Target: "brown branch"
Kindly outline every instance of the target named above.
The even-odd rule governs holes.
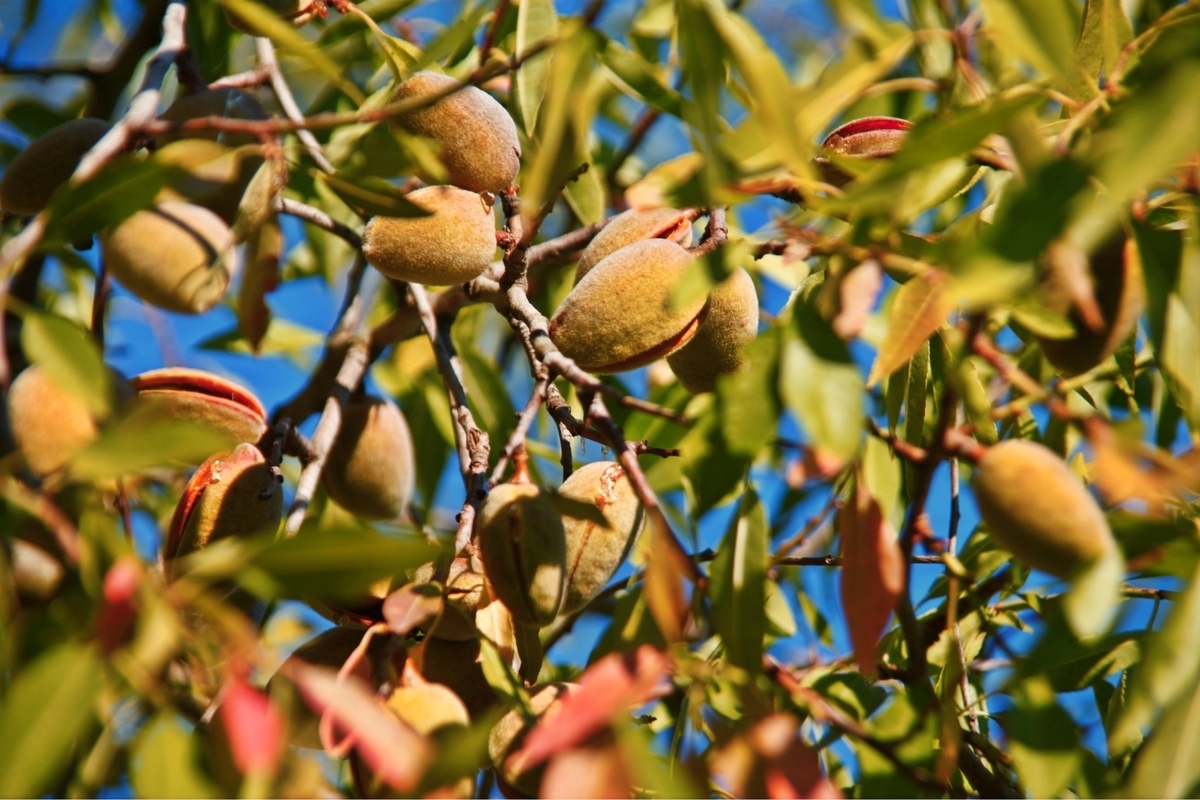
[[[299,531],[313,497],[327,458],[340,430],[344,410],[350,395],[361,381],[366,370],[368,347],[362,339],[353,341],[347,352],[312,438],[312,459],[304,465],[299,478],[295,495],[287,515],[283,535],[289,538],[295,536]]]
[[[0,475],[0,493],[11,503],[42,522],[54,537],[65,558],[73,565],[80,563],[79,533],[69,516],[45,492],[31,487],[14,477]]]
[[[357,251],[361,251],[362,245],[361,236],[351,228],[335,220],[327,213],[319,209],[300,202],[279,196],[278,211],[301,219],[341,238]]]
[[[711,209],[707,225],[700,243],[689,251],[694,256],[702,256],[713,252],[727,241],[728,233],[728,228],[726,220],[726,211],[722,205]]]
[[[791,552],[806,540],[822,523],[832,511],[840,507],[841,503],[837,493],[833,492],[824,507],[816,514],[809,518],[801,530],[784,542],[777,550],[772,560],[773,564],[782,564],[787,557],[787,554]]]
[[[441,329],[435,316],[424,287],[419,284],[410,283],[407,290],[417,309],[422,325],[435,353],[437,367],[447,391],[455,424],[456,441],[466,494],[459,516],[455,540],[455,552],[460,555],[470,542],[475,517],[486,495],[488,462],[490,450],[489,436],[478,427],[469,408],[466,393],[446,332]]]
[[[272,89],[286,117],[294,122],[303,121],[304,117],[282,72],[271,40],[265,37],[256,37],[255,42],[257,56],[262,67],[266,69]],[[305,150],[316,165],[325,173],[333,173],[335,170],[313,133],[305,129],[297,129],[296,134]]]
[[[897,754],[897,743],[883,741],[875,737],[859,723],[824,698],[816,691],[803,685],[782,666],[768,656],[763,657],[763,667],[766,674],[791,696],[794,701],[806,707],[815,720],[828,723],[867,745],[891,763],[912,782],[939,795],[944,794],[949,788],[924,768],[908,764]]]
[[[510,5],[510,0],[499,0],[486,30],[480,46],[479,57],[479,66],[483,67],[486,62],[494,44],[499,26]]]
[[[534,389],[525,407],[518,415],[518,423],[505,445],[492,472],[489,485],[493,487],[501,482],[508,462],[519,448],[523,447],[528,431],[537,412],[544,401],[549,387],[548,379],[540,378],[535,383]]]
[[[103,259],[101,258],[94,284],[90,323],[90,331],[101,352],[103,352],[105,339],[105,322],[106,304],[111,292],[111,280],[107,272]]]

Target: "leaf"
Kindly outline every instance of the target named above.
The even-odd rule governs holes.
[[[366,99],[356,85],[345,77],[342,68],[320,48],[304,37],[292,24],[281,19],[277,14],[258,3],[251,0],[220,0],[228,9],[242,19],[259,34],[267,37],[296,56],[300,62],[310,66],[332,85],[339,89],[358,106]]]
[[[939,271],[931,270],[912,278],[898,289],[891,307],[887,333],[870,372],[867,386],[873,386],[889,376],[912,358],[933,333],[945,324],[949,314],[953,309],[953,300],[947,289],[950,277]]]
[[[1063,608],[1068,624],[1076,636],[1082,639],[1094,638],[1104,632],[1111,622],[1114,611],[1122,599],[1121,589],[1125,571],[1125,563],[1119,549],[1114,547],[1109,549],[1103,556],[1072,577],[1070,587],[1063,599]]]
[[[149,207],[160,191],[180,177],[180,170],[149,160],[135,160],[131,158],[118,158],[107,165],[89,180],[77,186],[65,184],[52,196],[46,207],[47,225],[43,240],[43,246],[86,241],[97,231],[119,223],[138,211]]]
[[[72,752],[88,752],[88,743],[82,739],[94,722],[95,707],[104,679],[104,666],[93,647],[75,642],[67,642],[47,650],[16,674],[7,688],[0,712],[0,797],[27,797],[40,796],[51,790]]]
[[[364,176],[341,172],[332,175],[314,170],[315,178],[327,186],[350,207],[366,216],[383,216],[399,218],[416,218],[430,216],[428,212],[407,200],[402,192],[391,183],[380,177],[368,175]]]
[[[264,224],[255,227],[246,241],[242,282],[239,290],[238,305],[239,330],[257,355],[270,324],[270,310],[265,301],[265,295],[277,288],[280,278],[280,265],[283,253],[283,236],[277,216],[273,214]]]
[[[559,713],[541,720],[529,733],[519,748],[508,756],[507,763],[521,770],[533,768],[555,755],[580,745],[594,734],[604,730],[619,716],[669,691],[667,679],[672,669],[672,661],[667,654],[644,645],[635,652],[624,655],[611,654],[591,665],[580,679],[578,689],[563,696]]]
[[[434,620],[442,613],[444,608],[443,587],[434,581],[420,584],[406,584],[386,597],[382,606],[382,613],[391,631],[399,636],[406,636],[421,626]]]
[[[278,769],[286,744],[286,719],[266,694],[249,685],[241,677],[233,677],[226,687],[224,699],[217,711],[217,716],[224,729],[234,764],[243,775],[273,775]]]
[[[737,455],[753,459],[775,434],[781,410],[780,400],[777,392],[780,332],[778,327],[772,327],[748,343],[744,351],[747,367],[719,381],[717,387],[718,407],[722,437],[730,451]]]
[[[1139,739],[1143,728],[1151,722],[1158,709],[1171,704],[1193,688],[1200,677],[1200,566],[1174,604],[1162,628],[1147,637],[1144,658],[1132,675],[1123,712],[1109,731],[1109,749],[1114,757],[1126,753]]]
[[[752,489],[748,489],[743,495],[736,515],[722,541],[710,571],[710,593],[713,623],[724,645],[726,661],[753,674],[761,670],[765,621],[765,588],[769,531],[765,508]]]
[[[1078,21],[1075,11],[1063,0],[983,0],[982,6],[989,24],[996,27],[997,35],[1024,60],[1043,74],[1059,78],[1076,99],[1089,100],[1098,92],[1098,86],[1092,85],[1090,93],[1086,93],[1080,67],[1073,57],[1078,36]]]
[[[1003,716],[1004,729],[1009,738],[1008,748],[1022,782],[1035,797],[1058,797],[1072,778],[1080,760],[1078,731],[1070,715],[1058,703],[1055,694],[1044,677],[1034,676],[1014,685],[1011,691],[1016,708]]]
[[[906,583],[907,570],[897,539],[896,532],[859,478],[850,496],[838,514],[837,525],[842,544],[841,596],[843,613],[853,646],[855,658],[861,670],[867,672],[873,671],[877,661],[876,647]]]
[[[299,688],[309,705],[318,713],[329,714],[341,729],[354,737],[356,749],[374,775],[395,789],[404,792],[415,788],[433,755],[429,742],[378,702],[368,685],[355,676],[341,681],[334,670],[309,665],[301,661],[291,660],[280,668]]]
[[[663,83],[653,66],[636,52],[625,48],[617,41],[609,39],[598,55],[602,63],[625,88],[636,94],[645,102],[656,109],[677,117],[681,115],[682,99],[678,92]]]
[[[198,738],[192,735],[182,719],[169,711],[163,711],[152,719],[139,733],[131,754],[130,778],[135,794],[140,797],[215,798],[221,796],[218,789],[204,772],[200,764],[202,756]]]
[[[767,44],[744,18],[730,12],[724,4],[710,1],[703,4],[713,29],[721,39],[749,90],[753,102],[749,109],[764,129],[778,159],[792,175],[806,179],[810,173],[810,148],[802,147],[792,111],[791,86],[787,72]]]
[[[1200,427],[1200,324],[1191,315],[1178,294],[1172,293],[1167,299],[1165,328],[1160,356],[1164,373],[1168,378],[1176,401],[1193,429]]]
[[[1027,177],[1027,182],[1019,191],[1007,193],[996,213],[995,223],[987,232],[985,240],[989,247],[1003,258],[1013,262],[1033,261],[1065,228],[1074,199],[1089,187],[1089,174],[1082,164],[1070,157],[1047,162]]]
[[[21,345],[29,361],[40,366],[54,383],[83,402],[96,420],[106,418],[112,410],[114,388],[112,374],[103,361],[101,350],[89,333],[75,323],[55,315],[29,310],[24,313],[21,331]]]
[[[648,536],[643,537],[643,546],[647,565],[643,588],[649,610],[665,639],[670,643],[681,641],[689,610],[684,594],[683,575],[694,575],[695,567],[682,550],[661,509],[656,507],[646,509],[648,520]]]
[[[446,26],[440,35],[427,44],[422,55],[412,67],[413,71],[418,71],[443,60],[448,65],[455,63],[464,56],[474,44],[473,38],[484,17],[492,7],[492,3],[483,1],[469,8],[464,7],[461,13],[455,17],[452,23]]]
[[[1123,796],[1132,797],[1194,797],[1200,787],[1200,760],[1196,756],[1200,749],[1200,683],[1183,695],[1166,709],[1143,746],[1139,750],[1135,758]]]
[[[70,474],[82,480],[106,479],[139,472],[163,465],[185,463],[198,464],[217,452],[229,449],[230,443],[228,437],[211,428],[164,414],[163,408],[154,403],[134,403],[129,411],[103,430],[99,437],[73,458],[69,466]]]
[[[1120,3],[1115,0],[1085,0],[1083,28],[1075,53],[1075,59],[1093,84],[1098,86],[1101,75],[1113,67],[1120,55],[1122,49],[1133,37],[1131,26]]]
[[[864,413],[862,379],[844,344],[804,302],[797,302],[793,308],[797,324],[786,329],[779,369],[780,393],[788,410],[795,414],[817,447],[829,455],[846,460],[856,453],[861,443]]]
[[[250,564],[268,575],[294,596],[317,596],[321,598],[351,600],[362,595],[366,587],[380,579],[400,575],[433,559],[438,555],[437,549],[422,538],[411,536],[400,538],[384,535],[370,528],[322,529],[305,531],[303,535],[277,542],[252,557]]]
[[[547,76],[551,62],[551,53],[545,52],[524,62],[515,75],[513,83],[517,109],[527,134],[532,137],[534,132],[539,108],[545,93]],[[558,22],[553,0],[522,0],[518,8],[516,28],[516,54],[525,53],[532,44],[557,36]]]

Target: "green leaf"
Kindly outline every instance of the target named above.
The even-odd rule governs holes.
[[[1069,157],[1049,162],[1027,177],[1027,183],[1018,191],[1008,193],[996,213],[995,223],[986,236],[986,241],[991,250],[1011,262],[1032,261],[1064,230],[1074,198],[1089,187],[1089,175],[1080,163]]]
[[[748,489],[742,497],[737,514],[726,533],[710,570],[710,594],[713,605],[713,622],[724,643],[726,660],[753,674],[761,670],[765,621],[764,609],[769,529],[765,509],[753,490]]]
[[[6,691],[0,714],[0,797],[37,797],[51,790],[72,752],[87,752],[87,743],[83,738],[94,722],[95,706],[103,682],[104,666],[97,653],[90,645],[68,642],[47,650],[14,676]]]
[[[239,329],[253,351],[257,353],[262,344],[271,321],[270,309],[265,300],[265,295],[277,288],[280,278],[280,268],[284,244],[282,232],[277,215],[271,214],[263,224],[254,227],[246,239],[243,260],[243,273],[238,299],[238,313]]]
[[[611,39],[606,41],[604,49],[599,52],[599,57],[602,63],[623,86],[640,97],[645,102],[655,108],[676,117],[681,116],[683,100],[678,92],[663,83],[654,67],[637,53],[624,47],[616,41]]]
[[[801,146],[793,114],[790,83],[787,72],[763,39],[745,19],[729,11],[724,4],[708,0],[703,5],[713,28],[720,37],[749,90],[752,101],[750,111],[762,126],[773,147],[777,159],[796,177],[809,177],[810,148]]]
[[[1190,98],[1200,95],[1200,61],[1182,61],[1160,79],[1140,88],[1114,114],[1112,127],[1097,144],[1105,156],[1099,167],[1099,173],[1108,190],[1110,202],[1121,202],[1164,176],[1191,153],[1200,137],[1200,104],[1180,102],[1180,98]]]
[[[1057,797],[1067,786],[1080,762],[1078,731],[1070,715],[1059,704],[1050,684],[1044,677],[1034,676],[1021,681],[1010,689],[1016,707],[1003,718],[1004,728],[1009,737],[1008,748],[1022,782],[1035,797]]]
[[[484,16],[492,7],[492,3],[483,1],[468,9],[464,9],[441,34],[426,46],[424,53],[413,66],[413,71],[418,71],[445,59],[447,64],[456,63],[468,50],[473,44],[473,37]]]
[[[365,99],[358,87],[344,76],[344,71],[325,51],[308,40],[289,22],[284,21],[275,13],[253,0],[221,0],[225,6],[240,17],[251,27],[297,57],[300,62],[308,65],[332,85],[338,88],[357,105],[361,105]]]
[[[1011,47],[1018,56],[1043,74],[1059,78],[1076,99],[1088,100],[1098,92],[1098,86],[1092,85],[1090,93],[1085,93],[1085,85],[1080,67],[1073,57],[1079,29],[1078,12],[1065,0],[982,0],[982,7],[989,23],[1007,47]]]
[[[769,443],[775,434],[781,409],[780,399],[777,393],[780,332],[780,328],[772,326],[747,345],[744,352],[747,362],[746,368],[719,381],[717,385],[718,408],[722,435],[730,450],[738,455],[753,458]]]
[[[369,175],[355,175],[347,173],[328,174],[323,172],[314,171],[314,177],[327,186],[349,206],[367,217],[380,216],[403,218],[416,218],[430,216],[428,212],[407,200],[404,194],[393,184],[382,178]]]
[[[410,535],[400,537],[384,535],[370,528],[363,528],[305,530],[294,538],[278,541],[251,556],[249,564],[272,579],[293,596],[314,596],[337,600],[352,600],[361,597],[366,587],[383,578],[399,576],[435,558],[439,551],[422,537]]]
[[[1134,673],[1128,691],[1124,711],[1109,732],[1110,753],[1117,755],[1125,753],[1140,737],[1141,729],[1149,724],[1159,709],[1174,702],[1195,685],[1200,675],[1200,569],[1198,569],[1174,604],[1162,629],[1150,635],[1145,643],[1145,657]]]
[[[802,302],[795,302],[794,315],[797,324],[786,330],[779,369],[780,393],[788,410],[795,414],[816,446],[840,458],[849,459],[856,453],[861,443],[864,417],[864,387],[862,377],[844,345],[812,309]]]
[[[1077,637],[1083,639],[1094,638],[1104,631],[1112,621],[1113,612],[1122,599],[1121,588],[1125,572],[1125,561],[1119,549],[1114,547],[1109,549],[1103,556],[1072,577],[1070,587],[1063,599],[1063,608],[1068,624]]]
[[[74,243],[88,240],[95,232],[118,223],[140,210],[148,208],[162,189],[180,178],[181,171],[154,161],[120,158],[111,162],[89,180],[77,186],[63,185],[51,198],[46,207],[47,225],[42,246]]]
[[[1200,428],[1200,321],[1193,317],[1178,294],[1172,293],[1167,300],[1164,340],[1159,354],[1161,359],[1163,371],[1169,380],[1173,395],[1193,430]]]
[[[214,453],[226,450],[231,446],[229,438],[208,427],[163,415],[162,409],[152,404],[137,403],[131,410],[105,429],[97,439],[71,460],[70,471],[77,479],[92,480],[116,477],[166,465],[201,463]]]
[[[83,402],[95,418],[104,420],[112,410],[114,387],[112,373],[103,362],[101,350],[89,333],[75,323],[55,315],[29,310],[22,315],[24,323],[21,329],[21,345],[30,362],[39,365],[56,384]]]
[[[1200,683],[1184,694],[1166,709],[1143,746],[1138,750],[1123,797],[1195,797],[1200,787],[1200,760],[1196,757],[1200,749]]]
[[[593,663],[609,653],[616,652],[625,653],[635,651],[638,645],[648,644],[657,649],[663,649],[666,643],[650,612],[641,585],[636,585],[626,592],[619,594],[607,628],[597,644],[588,657],[588,664]]]
[[[728,440],[719,432],[717,415],[711,412],[700,418],[678,446],[682,454],[682,469],[689,483],[693,504],[692,513],[696,519],[716,506],[735,491],[751,462],[752,457],[732,452]]]
[[[136,794],[141,797],[200,798],[218,798],[222,794],[200,767],[201,754],[198,737],[191,733],[181,718],[168,711],[163,711],[144,727],[139,734],[132,753],[130,779]]]
[[[1083,30],[1075,52],[1075,57],[1084,72],[1094,85],[1098,87],[1100,76],[1113,67],[1120,55],[1122,49],[1133,37],[1132,29],[1120,2],[1116,0],[1086,0],[1084,9]]]
[[[526,133],[531,136],[534,132],[539,108],[545,93],[548,70],[551,64],[551,57],[548,51],[526,61],[516,73],[513,82],[516,105]],[[518,8],[516,35],[516,54],[525,53],[531,45],[556,36],[558,31],[558,20],[552,0],[522,0]]]

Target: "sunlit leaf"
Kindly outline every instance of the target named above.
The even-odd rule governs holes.
[[[899,289],[892,304],[886,337],[872,367],[868,385],[875,385],[911,359],[934,332],[946,323],[953,306],[953,299],[947,290],[948,276],[938,271],[930,270],[912,278]]]
[[[710,597],[713,603],[713,620],[724,645],[726,659],[731,663],[750,672],[756,672],[761,668],[763,637],[765,627],[764,610],[769,530],[765,509],[752,489],[743,495],[737,514],[727,531],[710,570]]]
[[[32,797],[51,791],[58,774],[75,748],[87,748],[88,744],[83,738],[94,722],[98,693],[104,680],[104,667],[95,649],[89,645],[69,642],[47,650],[15,676],[6,691],[3,705],[0,709],[0,795],[8,797]]]
[[[514,77],[514,91],[517,107],[526,133],[532,137],[536,125],[538,110],[544,96],[548,70],[551,64],[551,57],[547,52],[525,61]],[[523,0],[518,7],[516,34],[516,53],[520,54],[528,51],[531,45],[553,38],[557,34],[558,22],[552,0]]]

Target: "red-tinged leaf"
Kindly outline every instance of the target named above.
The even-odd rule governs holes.
[[[549,763],[541,783],[540,793],[542,797],[604,798],[629,797],[633,795],[632,780],[624,760],[615,743],[598,748],[588,747],[561,753]]]
[[[686,574],[691,575],[695,567],[683,552],[660,508],[650,508],[649,513],[648,545],[646,549],[647,567],[642,587],[651,614],[666,640],[671,643],[680,641],[687,621],[688,607],[684,592],[682,577]],[[686,562],[687,570],[681,570],[681,561]]]
[[[230,752],[236,767],[244,775],[273,775],[277,770],[284,751],[286,724],[284,716],[271,702],[268,696],[252,687],[240,677],[233,677],[225,698],[218,712],[229,744]]]
[[[521,748],[509,756],[509,762],[519,771],[535,767],[554,755],[580,745],[596,733],[608,727],[614,718],[664,693],[664,679],[671,672],[672,662],[668,655],[644,644],[634,654],[610,654],[588,668],[582,677],[579,689],[563,699],[560,712],[550,719],[541,722],[532,729]]]
[[[141,570],[134,558],[122,558],[115,562],[106,574],[103,586],[103,601],[96,630],[96,637],[102,652],[107,655],[126,642],[132,630],[137,616],[137,602],[136,595],[141,578]]]
[[[817,752],[798,737],[799,721],[788,714],[775,714],[759,722],[748,735],[752,745],[765,761],[763,772],[766,796],[772,798],[817,798],[826,799],[841,798],[842,794],[822,772]]]
[[[857,662],[863,671],[874,670],[877,643],[905,587],[906,569],[894,529],[884,516],[875,500],[858,479],[850,498],[838,515],[838,529],[842,542],[843,566],[841,572],[841,590],[843,610]]]
[[[868,380],[868,386],[873,386],[906,363],[920,348],[929,337],[943,325],[952,308],[952,298],[946,290],[950,276],[935,270],[930,270],[911,279],[898,290],[892,306],[886,337],[880,348]]]
[[[379,703],[367,685],[355,678],[340,681],[332,670],[299,663],[286,665],[288,673],[311,707],[319,713],[330,713],[338,726],[356,738],[356,749],[374,774],[398,791],[409,791],[416,787],[432,757],[427,741]]]
[[[883,284],[883,273],[879,263],[871,258],[859,264],[842,277],[839,287],[839,310],[832,322],[832,327],[835,334],[844,341],[849,341],[859,336],[865,325]]]
[[[434,583],[415,584],[406,585],[388,595],[382,606],[382,612],[390,630],[394,633],[403,636],[423,625],[434,620],[442,612],[444,605],[441,587]]]
[[[265,301],[265,295],[278,287],[280,275],[280,265],[283,253],[283,236],[277,217],[273,214],[269,219],[252,230],[246,242],[245,253],[245,265],[239,295],[238,310],[239,330],[257,354],[270,322],[270,310]]]

